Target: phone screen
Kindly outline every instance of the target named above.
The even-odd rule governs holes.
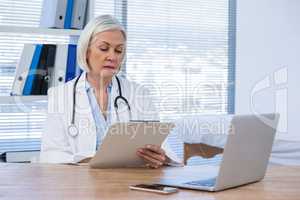
[[[141,184],[133,186],[135,187],[149,189],[160,190],[164,190],[165,186],[157,184]]]
[[[139,185],[130,186],[130,189],[136,190],[140,190],[145,191],[154,192],[166,194],[169,194],[177,192],[178,190],[177,188],[169,187],[163,185],[157,184],[137,184]]]

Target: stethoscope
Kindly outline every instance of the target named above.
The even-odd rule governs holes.
[[[80,74],[76,79],[74,83],[73,90],[73,97],[72,116],[71,123],[68,127],[68,132],[70,136],[75,137],[77,136],[79,132],[78,129],[75,124],[75,115],[76,97],[76,90],[77,84],[81,76]],[[115,76],[118,86],[119,94],[116,98],[115,96],[114,105],[115,111],[117,119],[117,121],[121,121],[120,120],[118,112],[119,106],[118,101],[122,101],[126,104],[128,111],[129,115],[129,119],[131,119],[131,108],[128,101],[125,97],[122,96],[122,93],[120,81],[118,77],[116,76]]]

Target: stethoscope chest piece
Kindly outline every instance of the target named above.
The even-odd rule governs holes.
[[[75,137],[78,135],[78,131],[77,127],[73,124],[71,124],[68,128],[68,132],[70,136]]]

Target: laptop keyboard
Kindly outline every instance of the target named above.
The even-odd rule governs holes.
[[[213,187],[214,186],[216,182],[216,178],[211,178],[213,179],[200,180],[196,181],[186,182],[185,184],[197,186]]]

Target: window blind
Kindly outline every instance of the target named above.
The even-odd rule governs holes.
[[[1,8],[0,17],[0,25],[16,26],[31,27],[38,27],[40,19],[42,4],[42,0],[28,0],[24,1],[20,0],[1,0],[0,3],[0,10]]]
[[[94,6],[95,4],[94,15],[95,17],[98,16],[106,14],[115,15],[115,1],[111,0],[112,1],[106,0],[96,0]]]
[[[232,111],[232,96],[234,91],[230,87],[233,83],[234,64],[233,59],[234,38],[232,32],[234,29],[232,20],[234,16],[234,11],[233,1],[225,0],[188,0],[190,1],[164,0],[151,1],[143,0],[128,0],[126,12],[127,14],[126,24],[128,36],[128,44],[126,68],[126,74],[128,78],[148,87],[160,114],[161,121],[170,121],[193,115],[206,114],[225,114]],[[169,142],[179,156],[183,157],[183,142],[178,138],[176,134],[172,134],[169,138]],[[219,155],[214,161],[221,160]],[[195,162],[191,159],[191,163]]]
[[[40,101],[42,102],[22,103],[22,106],[14,104],[6,103],[1,103],[0,120],[0,152],[15,151],[32,150],[36,150],[40,149],[40,137],[43,125],[45,120],[46,106],[46,102]]]

